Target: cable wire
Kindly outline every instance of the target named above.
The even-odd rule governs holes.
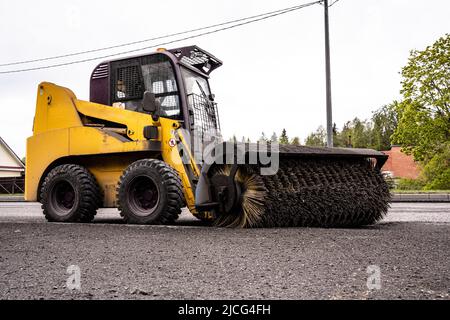
[[[170,35],[152,38],[154,40],[193,32],[203,30],[210,29],[216,26],[221,26],[230,24],[239,21],[244,21],[230,26],[209,31],[157,44],[140,48],[125,51],[96,57],[83,59],[68,62],[53,64],[44,66],[4,71],[0,71],[0,74],[6,74],[46,69],[81,63],[132,53],[152,48],[166,45],[207,35],[227,30],[252,23],[260,21],[294,11],[310,6],[323,2],[322,0],[312,2],[266,13],[222,23],[211,26],[199,28]],[[21,64],[48,60],[66,57],[105,50],[144,42],[151,41],[151,39],[147,39],[145,40],[137,41],[126,44],[91,50],[69,54],[58,56],[38,59],[12,63],[0,65],[3,66],[17,64]]]
[[[336,0],[332,2],[332,3],[328,6],[331,7],[339,1],[341,0]]]
[[[108,50],[121,47],[158,40],[165,38],[181,35],[213,28],[256,18],[293,9],[299,9],[304,5],[298,5],[291,7],[277,10],[256,15],[247,17],[224,22],[217,24],[192,29],[185,31],[168,34],[147,39],[130,42],[111,46],[100,48],[66,54],[48,57],[29,60],[12,62],[0,64],[0,67],[13,65],[26,64],[34,62],[46,61],[51,60],[68,57]]]

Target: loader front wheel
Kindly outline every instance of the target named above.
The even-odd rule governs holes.
[[[92,221],[98,208],[101,204],[101,192],[94,176],[85,168],[81,166],[73,164],[66,164],[53,168],[46,177],[41,188],[41,201],[44,214],[47,220],[53,222],[88,222]]]
[[[156,159],[143,159],[132,163],[124,172],[120,179],[118,189],[118,207],[122,216],[127,223],[140,224],[169,224],[174,222],[178,217],[181,212],[181,208],[184,204],[184,200],[181,181],[176,171],[164,162]]]

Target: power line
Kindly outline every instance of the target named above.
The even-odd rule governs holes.
[[[103,51],[138,44],[162,39],[181,35],[214,28],[245,21],[250,20],[253,22],[258,21],[263,19],[258,19],[266,16],[269,18],[277,15],[282,14],[296,10],[318,3],[322,2],[323,0],[318,1],[295,6],[277,10],[256,15],[238,19],[228,21],[216,24],[198,28],[192,29],[185,31],[168,34],[147,39],[130,42],[111,46],[88,50],[72,53],[60,55],[29,60],[12,62],[0,64],[0,67],[8,66],[53,60],[56,59],[71,57],[85,54]],[[242,25],[241,23],[236,26]],[[6,72],[0,72],[1,74]],[[227,28],[223,29],[226,30]]]
[[[331,7],[339,1],[340,0],[336,0],[332,2],[332,3],[328,6]]]
[[[329,3],[328,8],[332,7],[333,5],[339,1],[341,0],[335,0],[330,4]],[[319,4],[324,5],[324,3],[323,2],[325,1],[320,1],[322,2]]]

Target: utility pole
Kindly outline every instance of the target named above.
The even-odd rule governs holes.
[[[324,6],[324,16],[325,38],[325,51],[326,73],[326,102],[327,124],[327,147],[333,147],[333,136],[332,113],[332,107],[331,88],[330,65],[330,56],[329,33],[328,8],[328,0],[324,0],[323,4]]]

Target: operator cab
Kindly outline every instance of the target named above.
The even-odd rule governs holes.
[[[150,92],[154,97],[158,106],[160,116],[180,121],[186,129],[192,130],[195,128],[203,133],[211,129],[220,130],[217,107],[209,85],[209,74],[215,69],[221,66],[222,62],[207,52],[195,46],[190,46],[171,50],[159,49],[155,53],[128,58],[115,60],[102,63],[95,68],[91,76],[90,87],[90,101],[132,111],[147,113],[143,104],[144,92]]]

